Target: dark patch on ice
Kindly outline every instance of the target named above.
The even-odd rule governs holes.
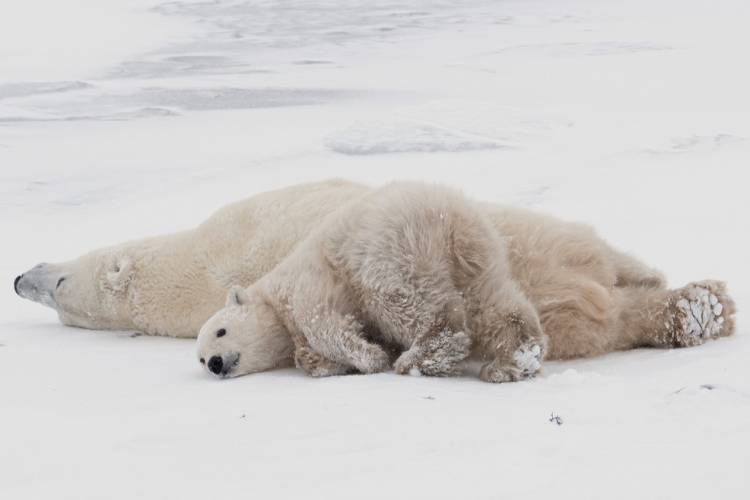
[[[333,64],[333,62],[332,61],[322,60],[297,60],[299,61],[294,61],[293,64],[300,65],[324,65]]]
[[[54,105],[46,108],[38,105],[35,109],[36,115],[28,116],[10,116],[0,117],[0,123],[79,121],[85,120],[98,121],[117,121],[151,117],[179,116],[181,110],[193,111],[249,109],[312,105],[348,98],[354,98],[362,95],[361,91],[329,89],[271,88],[176,88],[152,87],[141,89],[135,93],[120,95],[98,95]]]
[[[18,97],[23,97],[32,95],[54,93],[58,93],[85,89],[94,87],[93,85],[80,81],[53,81],[51,82],[19,82],[0,85],[0,99]]]
[[[273,72],[244,62],[238,61],[222,56],[172,55],[156,60],[136,60],[123,62],[113,69],[107,76],[121,78],[150,78],[170,76],[204,74],[265,74]]]
[[[166,61],[181,63],[196,64],[208,64],[220,62],[225,62],[230,60],[223,56],[192,55],[184,55],[182,56],[173,56],[165,58]]]
[[[553,423],[559,426],[563,425],[563,419],[558,415],[553,414],[555,413],[551,413],[549,418],[549,422]]]
[[[747,139],[734,136],[729,134],[720,133],[712,136],[693,136],[675,139],[673,141],[672,149],[677,152],[689,151],[702,148],[715,149],[747,141]]]
[[[429,400],[433,400],[437,399],[433,396],[429,395],[427,396],[425,396],[421,399]]]
[[[708,391],[713,391],[721,388],[715,384],[702,384],[698,386],[685,386],[671,393],[675,395],[685,392]]]
[[[642,150],[641,153],[648,155],[672,155],[704,151],[705,152],[712,152],[731,147],[747,144],[750,140],[746,137],[741,137],[724,133],[717,133],[717,134],[706,136],[700,136],[696,135],[671,139],[669,146],[662,148],[651,148]]]
[[[327,89],[231,88],[202,88],[194,89],[146,88],[140,93],[125,97],[126,101],[140,102],[158,106],[169,106],[187,110],[210,110],[263,108],[319,104],[359,94],[355,92]]]

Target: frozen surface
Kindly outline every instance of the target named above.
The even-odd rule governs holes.
[[[750,6],[746,1],[497,0],[392,2],[380,0],[314,1],[3,0],[0,10],[0,219],[3,235],[0,304],[0,497],[17,499],[250,498],[606,498],[745,499],[750,485],[750,345],[743,305],[750,301],[748,166],[750,162],[750,68],[747,64]],[[726,279],[740,309],[737,336],[690,349],[633,351],[587,360],[548,364],[535,381],[492,386],[471,378],[439,379],[388,374],[312,380],[291,369],[221,382],[206,377],[193,357],[193,342],[65,328],[52,312],[13,295],[11,279],[38,262],[64,260],[105,244],[190,227],[226,203],[267,189],[335,176],[376,184],[395,178],[448,182],[479,198],[516,204],[594,224],[609,241],[664,270],[673,286],[704,278]]]

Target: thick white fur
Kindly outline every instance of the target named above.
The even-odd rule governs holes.
[[[263,193],[225,207],[193,230],[99,249],[65,264],[41,264],[22,275],[17,284],[19,294],[56,309],[63,324],[95,329],[131,329],[153,335],[196,337],[202,325],[223,306],[227,289],[233,285],[247,287],[275,267],[334,210],[373,191],[369,187],[337,179]],[[670,301],[675,304],[687,289],[667,291],[660,273],[607,245],[587,226],[500,205],[486,203],[480,205],[494,229],[505,238],[511,274],[524,294],[533,304],[549,339],[546,359],[590,356],[615,349],[626,349],[641,345],[682,345],[674,332],[658,342],[642,335],[642,326],[628,329],[627,324],[641,325],[652,309]],[[733,307],[721,284],[713,284],[723,305],[724,324],[720,335],[731,335]],[[291,353],[290,338],[273,342],[287,343],[286,351],[273,344],[262,368],[290,362],[291,356],[272,359],[276,352]],[[259,342],[258,352],[265,350]]]
[[[295,356],[298,365],[314,375],[324,375],[326,366],[337,374],[348,367],[366,373],[381,371],[391,366],[388,354],[379,344],[386,343],[404,352],[395,363],[398,373],[417,372],[443,376],[455,373],[458,364],[471,353],[486,363],[480,375],[483,380],[501,382],[533,375],[539,368],[545,342],[537,313],[511,275],[504,241],[491,225],[481,208],[449,188],[416,184],[390,184],[344,206],[326,219],[290,256],[248,289],[246,300],[241,296],[209,321],[199,336],[199,352],[204,360],[213,358],[224,340],[229,344],[263,335],[266,330],[287,332],[301,354]],[[245,350],[235,348],[231,353],[221,352],[223,363],[213,364],[216,374],[230,375],[242,373]],[[365,334],[366,327],[371,333],[371,340]],[[310,360],[315,353],[320,360]],[[206,349],[208,338],[213,345]]]
[[[126,243],[95,251],[69,262],[57,264],[41,264],[23,274],[17,284],[19,295],[57,309],[61,323],[84,328],[134,330],[153,335],[195,338],[204,322],[223,305],[227,289],[234,285],[248,286],[272,269],[327,215],[343,204],[369,191],[367,187],[343,181],[333,180],[314,184],[302,185],[261,194],[224,207],[195,229],[164,236]]]
[[[396,371],[444,375],[454,373],[456,364],[468,355],[469,338],[473,356],[486,362],[479,377],[489,381],[515,380],[535,373],[545,349],[542,330],[548,335],[547,358],[570,358],[641,346],[681,346],[732,333],[734,306],[721,282],[701,282],[672,292],[666,289],[660,274],[608,246],[587,227],[527,212],[474,203],[445,188],[398,183],[359,197],[327,218],[287,259],[243,293],[232,291],[235,300],[208,321],[199,334],[198,349],[200,358],[220,357],[240,361],[216,374],[233,375],[258,371],[257,360],[244,354],[243,344],[258,342],[260,330],[287,332],[288,349],[296,348],[295,363],[316,376],[344,373],[352,368],[365,373],[384,369],[391,363],[381,344],[394,345],[398,351],[406,350],[395,363]],[[700,321],[684,316],[697,313]],[[228,333],[217,338],[219,329]]]

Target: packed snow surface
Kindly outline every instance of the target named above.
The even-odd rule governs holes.
[[[748,166],[750,162],[749,3],[744,0],[568,0],[418,0],[400,3],[381,0],[80,0],[3,0],[0,10],[0,219],[2,226],[0,358],[0,497],[10,499],[401,498],[458,499],[747,498],[750,485],[750,339],[742,306],[750,301]],[[385,374],[312,380],[292,368],[219,382],[200,369],[192,341],[67,328],[59,324],[53,311],[14,296],[13,277],[41,261],[63,261],[105,244],[192,227],[224,204],[268,189],[335,176],[375,184],[398,178],[446,182],[477,198],[526,207],[593,224],[613,244],[664,270],[673,286],[707,278],[727,280],[740,309],[737,335],[688,349],[630,351],[587,360],[547,363],[535,380],[491,386],[471,377],[442,379]]]

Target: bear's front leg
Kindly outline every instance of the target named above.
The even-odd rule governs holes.
[[[477,333],[478,350],[482,358],[489,360],[481,369],[479,376],[481,380],[495,383],[515,381],[532,377],[539,372],[545,351],[546,341],[536,312],[529,303],[520,302],[510,310],[490,308],[489,312],[483,315],[484,323]]]
[[[352,314],[342,314],[334,310],[319,307],[314,310],[311,321],[303,322],[301,330],[311,349],[325,358],[339,364],[356,368],[359,372],[367,374],[381,372],[390,367],[390,357],[379,345],[369,342],[364,335],[362,325]]]
[[[427,334],[415,340],[411,347],[400,356],[395,363],[394,370],[399,374],[422,374],[430,376],[448,376],[460,374],[460,363],[467,358],[470,353],[471,341],[468,335],[462,331],[454,332],[446,328],[434,333]]]
[[[308,346],[303,346],[296,349],[294,355],[295,366],[301,369],[311,376],[316,378],[321,377],[336,376],[349,374],[357,372],[353,368],[330,360],[314,351]]]

